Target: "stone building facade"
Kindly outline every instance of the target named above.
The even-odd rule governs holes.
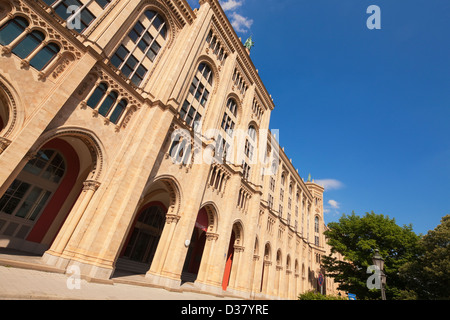
[[[256,299],[295,299],[299,293],[318,288],[317,279],[320,272],[320,256],[329,253],[323,234],[323,187],[302,179],[268,128],[274,104],[250,58],[249,51],[235,33],[217,0],[201,0],[199,9],[192,10],[185,0],[0,0],[0,246],[41,254],[45,263],[64,269],[76,264],[86,278],[111,280],[119,269],[143,274],[150,284],[176,289],[189,285],[191,290]],[[325,278],[325,293],[335,293],[335,284]]]

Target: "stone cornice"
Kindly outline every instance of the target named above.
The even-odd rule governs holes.
[[[166,4],[170,7],[174,9],[174,12],[176,9],[178,19],[187,21],[190,24],[192,24],[196,17],[195,13],[194,12],[189,5],[186,0],[165,0]]]
[[[257,88],[264,100],[264,106],[272,110],[275,108],[274,103],[259,75],[248,53],[241,40],[236,33],[222,8],[217,0],[200,0],[200,5],[207,3],[209,4],[214,13],[213,21],[216,23],[216,27],[220,29],[221,33],[226,36],[226,41],[233,51],[236,51],[238,55],[238,61],[242,61],[241,67],[242,66],[245,72],[254,83],[256,83]]]

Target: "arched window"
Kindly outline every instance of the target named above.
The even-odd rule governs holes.
[[[171,146],[169,150],[169,154],[174,164],[180,164],[187,165],[189,162],[191,158],[192,148],[191,143],[189,143],[189,139],[181,136],[180,134],[177,134],[173,140]]]
[[[284,186],[285,184],[286,179],[286,175],[284,171],[281,176],[281,185]]]
[[[128,104],[127,101],[122,99],[117,105],[109,118],[112,123],[117,124],[125,110],[126,110],[127,104]]]
[[[118,93],[114,91],[111,91],[108,96],[107,96],[98,110],[99,114],[105,117],[106,117],[111,109],[115,104],[118,97]]]
[[[88,106],[94,109],[95,109],[104,96],[106,95],[108,88],[107,84],[103,83],[100,83],[91,96],[88,100],[87,103]]]
[[[213,73],[210,67],[205,63],[200,63],[196,73],[189,89],[188,95],[185,100],[180,111],[180,118],[184,120],[189,126],[193,126],[195,122],[200,122],[202,118],[202,114],[206,111],[207,105],[212,88],[213,82]]]
[[[24,238],[33,224],[38,218],[51,196],[57,189],[65,173],[66,169],[65,161],[61,154],[54,150],[49,149],[39,151],[35,157],[27,163],[22,171],[9,187],[0,200],[0,216],[4,222],[0,224],[0,234]],[[9,224],[4,221],[11,220]],[[18,228],[21,223],[23,226]]]
[[[30,65],[36,69],[40,71],[44,69],[55,57],[59,52],[60,48],[57,44],[53,43],[49,43],[49,44],[42,48],[30,61]]]
[[[236,101],[232,98],[230,98],[227,103],[227,107],[225,112],[224,113],[223,119],[221,127],[228,135],[233,136],[233,132],[235,127],[235,123],[237,122],[237,105]]]
[[[29,25],[29,23],[25,18],[21,17],[16,17],[8,21],[1,27],[0,28],[0,44],[6,46],[4,45],[8,45],[24,32],[25,30]]]
[[[255,142],[256,142],[256,130],[254,126],[252,125],[250,125],[248,129],[248,134],[251,139]]]
[[[128,103],[124,98],[119,101],[119,94],[115,91],[108,92],[108,85],[102,82],[96,87],[87,101],[86,104],[94,110],[98,110],[98,114],[109,119],[112,123],[117,124],[121,118],[127,107]]]
[[[161,15],[151,10],[147,10],[141,15],[139,19],[111,58],[111,64],[118,69],[137,86],[140,86],[162,48],[166,42],[167,38],[167,28],[166,23]]]
[[[271,256],[270,245],[268,244],[265,245],[264,256],[264,261],[271,261]]]
[[[315,219],[315,232],[318,233],[319,233],[319,217],[316,216]]]
[[[66,21],[67,27],[81,34],[96,18],[96,16],[93,12],[97,13],[103,11],[112,0],[43,0],[48,6],[52,7],[57,15]]]
[[[277,265],[278,266],[282,266],[282,255],[280,250],[278,250],[277,253],[276,261]]]
[[[16,45],[12,51],[15,54],[22,59],[24,59],[30,55],[44,40],[45,36],[42,32],[35,30],[30,33]]]

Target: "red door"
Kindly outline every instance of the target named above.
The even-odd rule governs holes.
[[[228,251],[224,274],[222,286],[223,290],[226,291],[228,287],[230,278],[233,260],[234,254],[234,245],[235,239],[234,232],[232,232],[231,241],[230,239],[229,249]]]

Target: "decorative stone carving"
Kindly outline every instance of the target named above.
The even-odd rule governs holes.
[[[88,180],[83,183],[83,191],[87,191],[90,190],[95,192],[100,186],[101,184],[100,182],[93,180]]]
[[[0,155],[11,143],[11,141],[5,138],[1,137],[0,138]]]

